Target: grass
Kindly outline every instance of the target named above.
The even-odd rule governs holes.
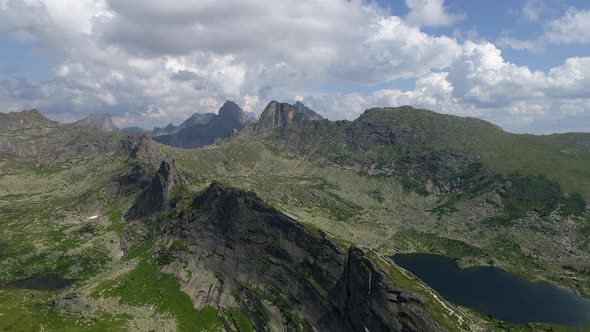
[[[5,331],[69,331],[73,332],[82,331],[94,332],[105,331],[121,331],[126,330],[126,325],[129,317],[110,315],[112,314],[100,313],[92,317],[85,317],[64,314],[52,307],[47,305],[47,301],[55,293],[46,291],[34,291],[18,289],[0,289],[0,330]]]
[[[402,231],[397,233],[392,240],[398,247],[408,251],[412,251],[425,252],[443,255],[450,258],[456,259],[466,257],[479,256],[484,255],[484,251],[481,249],[458,240],[450,239],[433,234],[424,233],[413,230],[409,230],[407,231]]]
[[[452,214],[459,211],[456,206],[462,198],[463,195],[459,193],[454,193],[447,195],[446,200],[441,204],[428,211],[435,214],[440,221],[444,215]]]
[[[562,197],[561,201],[560,214],[563,216],[570,216],[582,217],[586,207],[586,203],[582,196],[576,193]]]
[[[422,184],[408,177],[400,177],[400,182],[406,192],[413,192],[419,195],[423,196],[427,196],[430,194],[425,188]]]
[[[572,215],[581,217],[585,211],[586,201],[578,194],[564,195],[559,184],[549,180],[543,176],[539,175],[524,175],[516,172],[502,179],[504,183],[501,193],[504,207],[504,211],[498,216],[492,218],[489,222],[498,223],[506,223],[526,216],[529,211],[534,211],[541,216],[548,216],[561,205],[560,214],[567,216]]]
[[[136,244],[131,247],[127,250],[127,252],[123,258],[123,259],[128,261],[138,257],[145,258],[147,257],[153,246],[153,244],[152,243],[148,241],[144,241]]]
[[[94,296],[103,297],[117,297],[121,303],[136,306],[151,305],[160,312],[169,314],[176,318],[178,331],[202,331],[220,328],[222,324],[218,316],[218,310],[212,307],[206,307],[199,311],[194,309],[190,297],[180,290],[180,286],[173,275],[160,274],[158,278],[157,265],[146,259],[142,259],[134,270],[117,279],[104,282],[95,291]]]
[[[233,308],[228,308],[230,309],[225,310],[224,314],[239,332],[254,332],[255,330],[250,321],[241,311]]]

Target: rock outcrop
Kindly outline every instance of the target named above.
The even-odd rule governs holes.
[[[230,137],[235,131],[240,131],[244,128],[245,118],[243,111],[238,105],[228,100],[219,110],[218,114],[212,116],[208,123],[197,124],[185,127],[176,133],[171,135],[163,135],[154,137],[154,140],[167,145],[184,148],[196,148],[213,144],[216,140]]]
[[[168,207],[174,186],[178,179],[175,161],[174,159],[165,159],[161,164],[159,169],[144,190],[135,201],[131,208],[126,212],[124,216],[126,220],[137,220],[155,213],[165,211]]]
[[[265,108],[257,122],[253,128],[254,133],[260,135],[265,135],[273,133],[277,130],[281,131],[285,130],[295,123],[301,123],[305,121],[312,121],[323,120],[324,118],[299,102],[294,105],[291,105],[287,103],[280,103],[273,100]]]
[[[196,307],[210,305],[222,307],[239,306],[258,330],[315,331],[437,331],[442,330],[430,317],[423,300],[396,286],[395,281],[386,270],[377,265],[359,248],[345,248],[337,245],[324,233],[291,218],[264,204],[256,195],[213,183],[204,193],[194,198],[189,211],[178,211],[164,227],[163,242],[170,244],[181,239],[185,247],[170,246],[168,250],[178,259],[161,270],[175,274],[182,284],[183,290],[191,296]]]
[[[104,132],[111,132],[119,130],[112,121],[110,114],[107,113],[103,114],[93,114],[83,119],[77,121],[73,123],[73,125],[80,126],[89,126],[97,129]]]
[[[137,192],[138,188],[143,188],[147,186],[152,179],[153,174],[158,170],[158,167],[164,158],[160,151],[155,144],[148,133],[145,132],[140,134],[126,136],[121,141],[121,154],[128,156],[126,163],[132,167],[130,171],[119,176],[116,180],[117,184],[116,193],[127,196]]]
[[[122,140],[122,148],[126,153],[129,157],[134,159],[141,163],[154,165],[157,167],[158,163],[164,158],[156,146],[149,134],[144,132],[139,134],[133,135],[127,137]]]

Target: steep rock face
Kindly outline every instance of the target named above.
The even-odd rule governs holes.
[[[437,331],[442,329],[430,319],[423,300],[398,288],[385,270],[378,267],[358,248],[343,249],[330,240],[328,236],[268,207],[252,193],[246,193],[214,183],[201,195],[194,198],[190,212],[179,211],[165,227],[164,243],[170,243],[179,238],[189,247],[185,250],[178,250],[173,253],[179,260],[164,267],[163,271],[176,274],[184,290],[190,295],[196,307],[211,305],[224,307],[239,305],[258,330],[379,331]]]
[[[104,114],[92,114],[89,116],[73,123],[73,125],[82,126],[89,126],[97,129],[104,132],[108,132],[119,131],[112,121],[110,114],[106,113]]]
[[[296,123],[301,123],[305,121],[309,121],[324,120],[321,116],[303,105],[302,103],[298,102],[294,105],[291,105],[287,103],[280,103],[276,101],[271,101],[265,108],[253,129],[255,134],[261,134],[263,135],[272,133],[277,129],[283,131],[293,124]]]
[[[0,113],[0,130],[8,130],[29,129],[41,127],[54,127],[59,125],[58,122],[52,121],[48,119],[38,111],[34,109],[26,110],[19,112],[4,113]]]
[[[244,128],[245,118],[243,111],[238,105],[228,100],[220,109],[217,115],[213,116],[208,123],[189,126],[172,135],[164,135],[153,138],[160,143],[172,146],[184,148],[196,148],[212,144],[218,139],[230,137],[236,131],[240,131]]]
[[[165,159],[161,164],[159,169],[153,177],[145,189],[136,200],[132,207],[125,213],[125,219],[130,220],[137,220],[155,213],[165,211],[168,206],[172,194],[172,190],[178,178],[175,161],[174,159]]]

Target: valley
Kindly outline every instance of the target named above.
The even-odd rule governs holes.
[[[271,102],[256,123],[245,123],[243,130],[198,149],[183,149],[155,142],[145,133],[128,135],[101,125],[61,125],[39,117],[40,113],[21,113],[17,124],[0,128],[0,226],[0,284],[9,285],[20,280],[52,274],[73,280],[73,286],[61,292],[0,287],[0,326],[6,330],[248,331],[253,330],[411,330],[522,331],[571,330],[575,328],[538,324],[512,325],[448,302],[412,274],[388,259],[392,254],[417,252],[439,254],[455,259],[461,267],[492,266],[530,280],[543,280],[590,299],[590,234],[589,191],[590,136],[586,133],[540,136],[510,134],[479,119],[452,117],[414,108],[370,109],[356,121],[328,121],[302,105]]]

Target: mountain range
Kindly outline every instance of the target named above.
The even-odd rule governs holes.
[[[513,325],[451,303],[388,257],[397,253],[423,252],[453,257],[462,267],[478,266],[495,267],[529,280],[545,280],[590,299],[590,133],[573,133],[538,136],[513,134],[480,119],[447,115],[408,106],[368,109],[354,121],[330,121],[303,105],[270,101],[256,121],[248,121],[240,106],[228,100],[217,113],[194,115],[182,124],[133,134],[118,131],[108,116],[93,116],[69,125],[51,121],[35,110],[0,115],[0,280],[0,327],[18,330],[146,330],[173,331],[214,330],[239,331],[527,331],[566,330],[570,328],[543,324]],[[19,282],[57,276],[74,284],[65,291],[21,288]]]
[[[218,139],[227,138],[243,129],[245,122],[245,116],[243,111],[238,105],[228,100],[219,110],[217,114],[195,114],[179,127],[166,127],[165,130],[171,132],[171,134],[154,135],[154,140],[164,144],[176,147],[189,148],[196,148],[212,144]]]

